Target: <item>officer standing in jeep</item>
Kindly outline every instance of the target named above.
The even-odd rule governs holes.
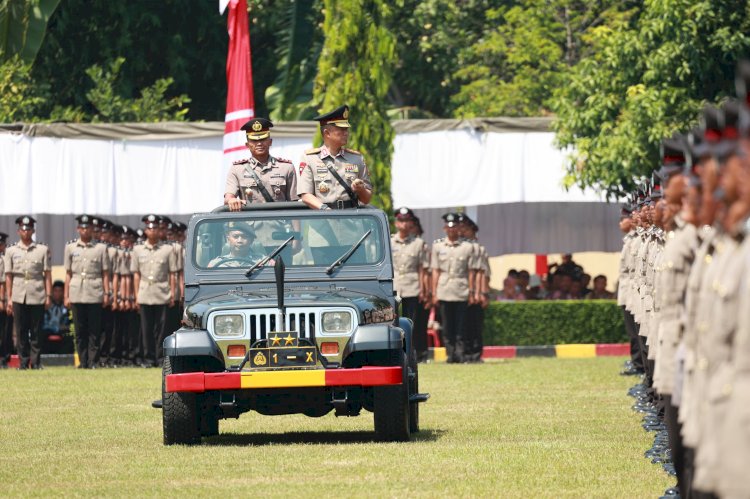
[[[300,161],[299,170],[299,183],[296,190],[301,200],[314,209],[327,209],[356,208],[360,202],[368,205],[372,196],[372,186],[364,159],[361,153],[344,147],[348,141],[350,124],[348,120],[350,107],[343,105],[335,110],[315,117],[320,124],[323,146],[307,150]]]
[[[273,126],[272,122],[264,118],[254,118],[246,123],[240,128],[246,132],[247,141],[246,145],[251,154],[251,158],[234,162],[228,174],[225,188],[224,201],[231,211],[239,211],[246,203],[259,203],[281,201],[294,201],[298,199],[297,190],[297,180],[293,164],[289,160],[273,157],[269,153],[272,142],[270,130]]]

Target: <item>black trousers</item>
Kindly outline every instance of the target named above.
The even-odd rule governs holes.
[[[447,358],[447,362],[452,363],[459,363],[464,362],[464,340],[463,336],[466,313],[468,304],[466,301],[454,302],[441,300],[440,304],[442,323],[442,340],[446,348]]]
[[[10,358],[14,350],[13,339],[13,322],[11,318],[6,315],[5,311],[0,311],[0,365],[7,366],[10,361]]]
[[[41,367],[41,351],[40,334],[44,313],[44,305],[30,305],[17,303],[13,302],[13,324],[17,339],[17,349],[20,360],[20,368],[25,369],[31,365],[32,369]]]
[[[143,361],[147,364],[158,365],[158,360],[163,356],[162,351],[162,344],[164,335],[167,305],[140,305],[141,332],[143,345]]]
[[[114,322],[113,332],[110,344],[109,355],[109,360],[119,363],[127,362],[129,339],[129,324],[130,312],[117,311],[113,312]]]
[[[417,307],[414,322],[414,343],[417,354],[417,360],[420,362],[427,360],[428,352],[427,331],[430,309],[425,309],[424,303],[420,303]]]
[[[93,368],[96,364],[96,357],[99,350],[102,327],[102,319],[103,309],[101,303],[86,304],[80,303],[72,303],[73,316],[76,338],[76,347],[78,354],[81,368]]]
[[[413,324],[412,330],[413,334],[412,339],[415,350],[419,352],[417,344],[418,343],[416,329],[416,316],[421,305],[419,302],[418,297],[402,297],[401,302],[401,316],[410,319]]]
[[[109,357],[111,346],[112,338],[114,330],[114,313],[109,307],[102,310],[102,314],[101,333],[99,347],[95,360],[96,363],[101,364],[107,364],[111,361]]]
[[[644,370],[643,357],[642,359],[640,348],[640,343],[638,339],[638,331],[633,314],[627,310],[623,305],[621,307],[623,311],[625,328],[630,340],[630,348],[631,362],[634,369]]]
[[[670,450],[671,448],[672,459],[677,476],[677,486],[681,496],[685,496],[687,489],[687,482],[685,474],[685,462],[686,449],[683,445],[681,435],[682,424],[678,420],[678,408],[672,405],[671,400],[671,395],[663,395],[662,398],[664,406],[664,420],[667,428]]]
[[[127,352],[126,356],[128,360],[134,364],[143,361],[144,356],[143,351],[143,340],[141,332],[141,326],[140,313],[133,311],[127,312],[128,318],[128,331]]]
[[[480,304],[467,305],[464,333],[464,360],[467,362],[480,362],[483,350],[483,338],[484,310]]]

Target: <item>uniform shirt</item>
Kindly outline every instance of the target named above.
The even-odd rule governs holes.
[[[265,203],[266,199],[261,192],[256,180],[248,169],[252,169],[261,180],[269,195],[276,201],[294,201],[298,199],[297,190],[297,180],[293,164],[287,160],[270,156],[268,162],[264,165],[254,158],[246,159],[235,162],[230,169],[226,181],[225,194],[230,194],[253,203]]]
[[[350,185],[356,179],[363,180],[367,189],[372,190],[368,169],[361,153],[350,149],[342,148],[336,156],[332,156],[326,146],[307,150],[300,161],[300,171],[297,195],[312,194],[326,204],[333,204],[337,201],[351,201],[342,184],[328,171],[327,165],[331,165],[341,178]]]
[[[172,245],[159,243],[152,246],[148,241],[143,244],[134,247],[131,256],[131,273],[140,273],[140,282],[137,295],[139,304],[146,305],[160,305],[167,304],[171,298],[170,275],[178,270],[174,251]]]
[[[446,238],[435,241],[432,251],[431,268],[440,270],[439,279],[437,285],[437,298],[442,301],[467,301],[469,294],[469,284],[470,270],[477,270],[479,266],[474,254],[474,248],[469,242],[459,239],[453,242]]]
[[[37,305],[44,304],[46,299],[45,282],[45,272],[51,271],[50,262],[50,254],[48,246],[32,242],[28,247],[20,242],[6,249],[5,260],[5,273],[12,275],[12,302],[30,305]]]
[[[110,272],[110,259],[108,255],[108,249],[104,244],[92,242],[84,243],[79,239],[71,243],[67,244],[64,250],[64,267],[66,271],[71,273],[68,295],[71,303],[101,303],[103,299],[103,272]]]
[[[4,259],[4,258],[3,254],[0,254],[0,285],[4,285],[5,283]],[[4,300],[4,296],[0,296],[0,300]]]
[[[128,276],[132,274],[130,269],[131,261],[131,250],[126,248],[118,248],[118,257],[117,259],[118,263],[117,268],[115,272],[116,273],[122,276]]]
[[[630,288],[629,280],[630,274],[629,276],[631,261],[630,256],[631,246],[634,242],[636,235],[635,230],[631,231],[623,237],[623,246],[620,258],[619,275],[617,291],[617,297],[618,305],[625,306],[627,302],[627,294]]]
[[[418,297],[420,289],[419,270],[424,266],[426,247],[424,241],[419,237],[411,235],[404,239],[397,233],[391,236],[391,247],[394,271],[394,289],[401,298]]]
[[[676,364],[674,360],[681,333],[684,310],[684,299],[687,288],[689,272],[694,258],[694,248],[692,244],[696,236],[695,226],[686,223],[678,216],[675,220],[676,228],[667,233],[662,259],[656,281],[655,297],[659,307],[660,321],[658,326],[656,344],[658,348],[653,376],[654,384],[660,394],[672,395],[674,388]]]

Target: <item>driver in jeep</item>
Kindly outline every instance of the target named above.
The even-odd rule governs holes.
[[[256,237],[254,229],[248,224],[244,222],[228,222],[225,228],[226,240],[229,250],[228,254],[217,257],[212,260],[208,263],[208,268],[221,267],[243,267],[252,265],[263,258],[264,256],[254,245]]]

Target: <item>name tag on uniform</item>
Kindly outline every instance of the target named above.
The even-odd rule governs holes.
[[[252,174],[251,176],[250,174],[246,172],[243,174],[243,178],[252,178]]]
[[[358,173],[359,171],[359,169],[357,165],[350,164],[346,164],[345,167],[345,172],[349,172]]]
[[[328,169],[325,167],[318,167],[317,166],[316,171],[318,174],[324,173],[322,174],[328,173]]]

